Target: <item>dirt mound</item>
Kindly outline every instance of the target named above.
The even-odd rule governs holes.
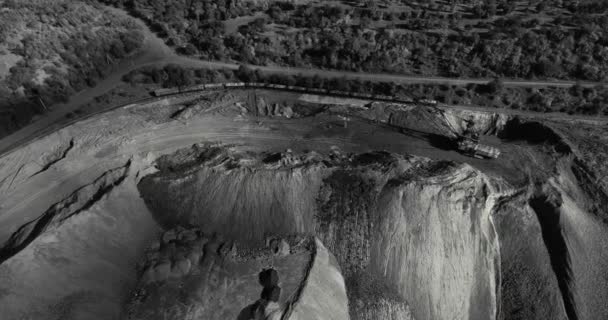
[[[318,285],[310,274],[325,273],[317,265],[317,243],[311,237],[297,236],[269,239],[268,244],[276,240],[290,245],[287,252],[277,253],[272,246],[261,245],[257,247],[228,240],[217,234],[213,236],[206,235],[196,228],[189,229],[179,227],[167,231],[147,249],[146,259],[140,264],[141,276],[140,284],[134,292],[128,307],[128,319],[197,319],[201,317],[208,319],[247,319],[255,312],[283,314],[285,312],[293,312],[294,306],[305,304],[301,299],[308,299],[307,287]],[[269,280],[269,284],[263,286],[260,279]]]

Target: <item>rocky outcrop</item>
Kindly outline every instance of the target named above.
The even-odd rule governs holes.
[[[501,132],[511,117],[502,113],[498,113],[458,109],[447,108],[443,110],[446,119],[450,124],[454,128],[460,133],[466,132],[468,126],[471,125],[470,130],[485,135],[496,135]]]
[[[317,244],[312,237],[293,235],[287,238],[271,237],[268,242],[252,243],[235,242],[222,235],[206,235],[197,228],[184,228],[178,227],[164,232],[148,249],[145,259],[140,264],[140,281],[128,304],[128,319],[225,319],[250,319],[256,314],[266,316],[262,319],[287,319],[283,314],[311,294],[319,295],[316,291],[309,293],[310,289],[304,288],[319,286],[318,280],[313,284],[308,284],[308,279],[316,279],[316,274],[326,274],[327,270],[317,261],[315,255]],[[286,244],[290,248],[288,252],[276,253],[271,243],[275,241]],[[323,281],[324,291],[335,283]]]
[[[379,109],[373,103],[369,111],[364,113],[366,117],[381,121],[385,120],[390,124],[404,129],[417,131],[426,133],[450,136],[454,134],[461,134],[468,130],[471,130],[483,135],[496,135],[502,132],[511,117],[506,114],[449,108],[433,108],[426,106],[387,106],[383,104],[384,109]]]
[[[160,282],[172,278],[179,278],[188,275],[199,264],[204,252],[205,246],[209,247],[213,245],[212,241],[198,230],[190,230],[179,228],[166,231],[159,242],[155,242],[148,250],[146,254],[146,262],[140,267],[143,271],[141,279],[143,283],[149,283]]]
[[[293,108],[289,105],[283,102],[267,103],[263,97],[258,96],[256,100],[255,109],[254,115],[259,116],[280,117],[291,118],[295,116]]]
[[[336,320],[349,320],[349,313],[348,302],[344,280],[340,272],[340,268],[330,252],[329,252],[318,239],[315,242],[315,255],[304,284],[300,291],[298,299],[290,305],[284,319],[297,320],[315,320],[319,319]]]

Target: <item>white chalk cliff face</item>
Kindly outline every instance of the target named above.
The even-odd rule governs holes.
[[[374,229],[374,237],[370,259],[371,269],[387,278],[389,282],[397,285],[397,289],[412,306],[412,313],[416,319],[493,319],[497,310],[497,276],[499,272],[499,244],[491,216],[495,194],[490,189],[483,175],[464,164],[441,175],[389,181],[382,191],[377,202],[377,223]]]

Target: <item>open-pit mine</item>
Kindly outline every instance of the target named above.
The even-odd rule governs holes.
[[[546,319],[587,320],[608,319],[608,189],[605,123],[565,118],[545,121],[527,115],[503,114],[487,111],[350,99],[263,89],[208,90],[166,97],[124,107],[86,118],[6,153],[0,159],[0,319],[16,319],[174,319],[423,320]]]

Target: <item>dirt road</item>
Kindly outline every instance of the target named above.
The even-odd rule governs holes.
[[[63,120],[67,114],[74,111],[87,102],[109,91],[119,85],[122,77],[133,70],[144,66],[155,65],[160,66],[168,64],[176,64],[189,67],[206,68],[221,68],[236,69],[240,66],[235,63],[199,60],[191,57],[179,56],[146,26],[143,21],[135,19],[143,28],[145,35],[145,44],[140,54],[124,61],[114,68],[113,72],[105,79],[99,82],[96,86],[82,91],[72,96],[67,103],[55,105],[48,113],[25,127],[0,140],[0,155],[12,146],[36,137],[41,131],[52,127]],[[308,76],[318,75],[326,78],[344,77],[348,79],[355,79],[375,81],[393,81],[399,83],[436,83],[460,85],[471,83],[486,83],[491,79],[457,79],[451,78],[365,73],[312,69],[308,69],[273,66],[250,66],[266,73],[275,73],[293,75],[301,74]],[[575,81],[539,81],[517,80],[504,80],[505,86],[545,86],[568,87],[574,85]],[[595,86],[600,83],[580,83],[584,86]],[[118,13],[127,14],[119,9],[110,8]]]

